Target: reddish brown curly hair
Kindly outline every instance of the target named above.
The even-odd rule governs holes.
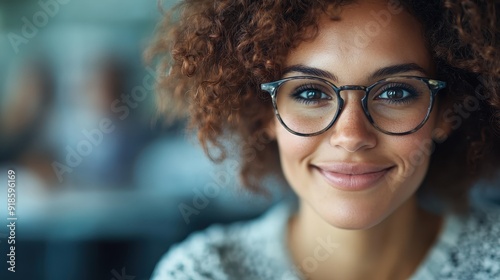
[[[237,143],[237,154],[240,158],[242,183],[253,191],[261,190],[262,177],[270,173],[281,174],[276,143],[266,133],[268,122],[274,117],[270,98],[260,90],[260,84],[281,78],[284,61],[289,51],[302,41],[314,38],[317,32],[317,14],[326,11],[335,20],[335,11],[352,1],[288,0],[227,0],[221,1],[185,0],[166,14],[157,31],[157,38],[147,52],[147,59],[159,58],[159,108],[170,117],[188,116],[190,127],[196,131],[199,141],[207,154],[213,161],[222,161],[230,151],[223,145],[228,140]],[[427,42],[437,66],[437,77],[448,83],[445,98],[450,106],[459,105],[477,108],[468,115],[458,115],[449,110],[443,117],[453,122],[453,132],[443,144],[437,144],[423,188],[431,191],[453,206],[465,206],[468,190],[479,179],[489,178],[496,173],[500,164],[500,67],[500,21],[497,16],[498,0],[462,0],[420,1],[400,1],[406,9],[420,21],[424,28]]]

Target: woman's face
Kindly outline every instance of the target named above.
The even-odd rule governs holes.
[[[343,110],[336,122],[329,130],[317,136],[303,137],[291,134],[276,120],[272,125],[279,147],[282,167],[285,177],[305,205],[315,211],[323,220],[336,227],[350,229],[366,229],[378,224],[393,212],[413,195],[425,177],[430,159],[432,131],[437,127],[437,110],[433,110],[426,124],[415,133],[402,136],[387,135],[375,129],[364,114],[360,100],[365,95],[363,91],[347,90],[340,93],[345,102]],[[284,77],[308,75],[318,69],[330,75],[329,80],[336,85],[370,85],[383,78],[405,75],[431,77],[433,72],[433,63],[425,42],[419,22],[400,7],[388,6],[388,1],[362,2],[343,7],[340,21],[333,21],[324,15],[319,17],[319,34],[314,40],[303,42],[288,55],[285,67],[299,66],[306,70],[286,73]],[[383,69],[404,64],[418,65],[421,69],[404,67],[396,71],[379,71]],[[383,74],[372,77],[378,72]]]

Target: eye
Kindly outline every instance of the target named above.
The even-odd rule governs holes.
[[[326,93],[322,90],[318,88],[320,86],[314,85],[300,85],[291,95],[292,99],[298,102],[306,104],[317,104],[321,102],[322,101],[327,101],[332,99],[331,96]]]
[[[412,96],[413,94],[407,90],[406,90],[402,88],[391,88],[386,90],[379,95],[378,94],[377,98],[382,99],[391,99],[393,100],[404,99]]]
[[[300,92],[297,96],[297,97],[304,99],[310,100],[325,99],[329,99],[329,96],[319,90],[315,89],[311,89]]]
[[[416,99],[421,95],[418,90],[416,90],[412,85],[400,83],[395,84],[391,83],[383,86],[378,90],[374,97],[374,100],[382,101],[396,104],[403,103],[407,103],[411,102]]]

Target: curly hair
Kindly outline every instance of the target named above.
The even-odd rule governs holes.
[[[274,117],[270,98],[260,90],[260,84],[281,78],[286,55],[302,41],[314,38],[318,32],[317,15],[325,10],[334,20],[341,7],[354,1],[286,0],[227,0],[221,1],[185,0],[166,14],[157,31],[157,38],[146,53],[148,61],[159,58],[158,69],[160,76],[158,84],[160,110],[169,118],[188,117],[190,126],[196,132],[203,149],[212,160],[219,162],[227,157],[229,151],[224,145],[227,140],[237,143],[237,154],[240,159],[240,176],[244,186],[254,191],[261,191],[262,178],[270,173],[282,176],[278,158],[277,144],[267,133],[268,122]],[[479,179],[492,178],[500,165],[500,132],[500,22],[496,12],[500,4],[493,0],[453,0],[430,1],[402,0],[402,5],[422,23],[437,70],[437,78],[448,82],[445,98],[450,107],[442,117],[453,124],[453,132],[444,143],[436,143],[423,189],[428,190],[456,209],[466,205],[468,190]],[[461,115],[451,110],[454,105],[472,109]]]

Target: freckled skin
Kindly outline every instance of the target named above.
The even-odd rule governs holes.
[[[439,127],[436,120],[437,110],[433,110],[427,123],[415,133],[403,136],[395,136],[387,135],[375,129],[369,122],[363,112],[360,101],[364,93],[360,91],[342,91],[341,95],[345,101],[344,109],[332,128],[320,135],[312,137],[302,137],[291,134],[277,121],[272,122],[272,129],[278,143],[283,171],[288,182],[301,199],[301,211],[307,212],[304,216],[318,216],[333,227],[348,229],[367,229],[377,225],[407,201],[414,198],[414,194],[423,180],[427,171],[430,157],[428,152],[415,165],[415,153],[422,149],[420,143],[431,139],[433,129]],[[302,43],[287,56],[286,66],[300,64],[330,72],[337,77],[339,81],[331,81],[338,86],[347,85],[369,85],[376,81],[369,79],[370,75],[378,69],[396,64],[415,63],[432,75],[434,67],[422,33],[421,25],[405,11],[393,16],[388,26],[380,28],[380,32],[375,36],[370,37],[370,43],[363,47],[356,47],[356,33],[353,28],[365,29],[367,21],[374,20],[369,11],[379,11],[387,7],[380,3],[362,3],[344,6],[340,21],[332,21],[323,14],[319,19],[319,35],[313,40]],[[344,191],[331,187],[312,166],[321,162],[345,162],[368,163],[394,166],[388,175],[373,187],[360,191]],[[418,71],[412,71],[399,74],[428,77],[425,73]],[[286,76],[295,76],[301,73],[291,73]]]

